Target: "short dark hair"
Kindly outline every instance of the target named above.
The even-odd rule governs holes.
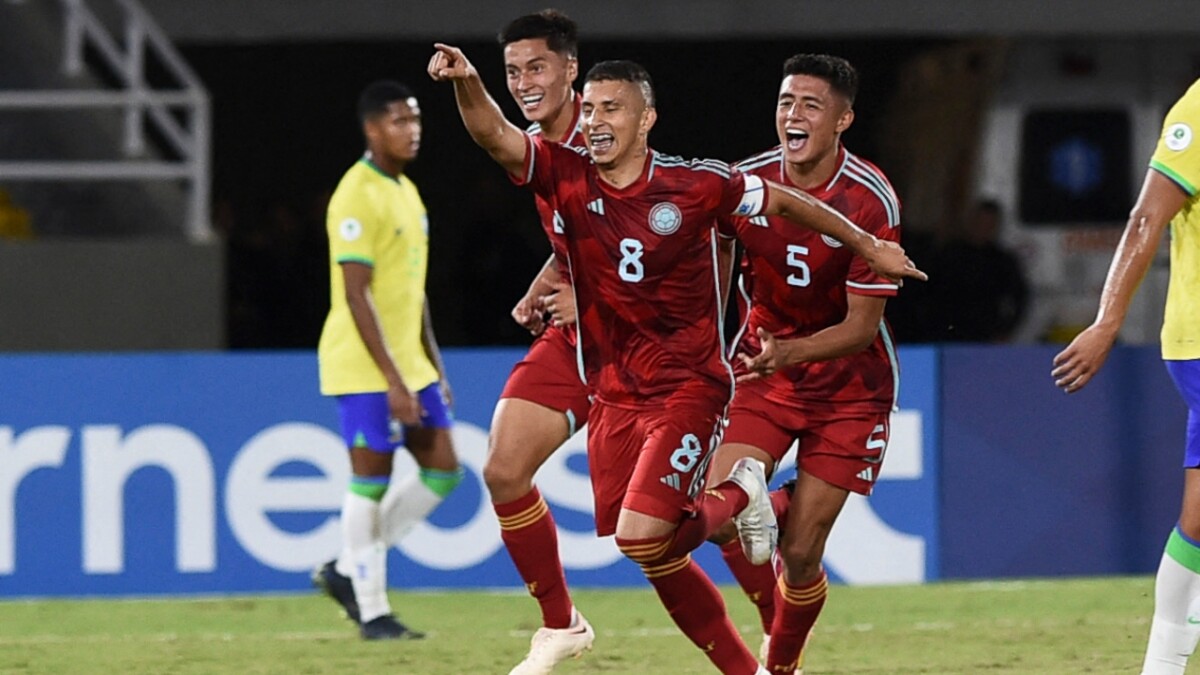
[[[797,54],[787,59],[783,66],[783,77],[794,75],[808,75],[822,79],[829,83],[832,89],[844,96],[852,106],[858,91],[859,80],[857,70],[844,58],[825,54]]]
[[[357,111],[360,122],[365,122],[369,119],[385,113],[390,104],[397,101],[404,101],[414,97],[412,90],[404,84],[390,80],[377,80],[367,85],[361,93],[358,100]]]
[[[647,70],[641,65],[629,60],[609,60],[596,63],[586,74],[585,83],[596,81],[622,81],[631,83],[639,86],[646,100],[647,106],[651,108],[655,106],[655,97],[652,79]]]
[[[548,49],[556,53],[576,59],[578,50],[578,31],[577,24],[563,13],[555,9],[545,9],[538,12],[522,16],[509,23],[498,35],[498,41],[502,47],[514,42],[529,39],[544,39]]]

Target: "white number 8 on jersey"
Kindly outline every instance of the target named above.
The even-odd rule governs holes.
[[[620,249],[622,257],[618,264],[619,275],[621,279],[630,282],[640,282],[644,276],[644,268],[641,260],[644,250],[643,244],[639,240],[631,238],[625,238],[620,243]]]

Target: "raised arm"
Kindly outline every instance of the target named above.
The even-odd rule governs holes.
[[[475,142],[488,152],[491,157],[513,176],[521,176],[526,156],[528,142],[525,134],[505,118],[495,101],[490,97],[475,68],[458,48],[440,43],[435,43],[435,51],[428,66],[428,73],[434,81],[449,81],[453,83],[459,112],[469,133]]]
[[[901,247],[893,242],[881,240],[863,230],[836,211],[819,200],[804,192],[769,181],[763,181],[767,193],[762,215],[779,215],[797,224],[839,240],[865,259],[876,273],[899,283],[905,276],[927,281],[927,275],[918,269],[906,255]]]
[[[1112,260],[1101,295],[1098,311],[1094,321],[1054,358],[1052,374],[1056,385],[1068,393],[1076,392],[1088,383],[1104,363],[1117,337],[1137,288],[1151,265],[1166,225],[1186,203],[1187,196],[1180,187],[1156,170],[1152,169],[1147,172],[1139,198],[1129,217],[1124,233]]]

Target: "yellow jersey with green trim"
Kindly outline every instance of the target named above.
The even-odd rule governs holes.
[[[1183,360],[1200,359],[1200,194],[1200,138],[1200,80],[1197,80],[1169,111],[1164,121],[1163,132],[1149,165],[1176,183],[1190,197],[1170,224],[1170,277],[1161,337],[1163,359],[1168,360]]]
[[[347,171],[330,199],[326,224],[330,253],[331,307],[320,338],[318,353],[321,392],[328,395],[387,391],[386,380],[370,355],[356,327],[347,302],[341,264],[354,262],[372,266],[370,292],[384,341],[407,387],[415,392],[439,380],[439,375],[424,349],[422,338],[428,246],[428,225],[426,209],[414,184],[407,176],[390,177],[364,157]]]

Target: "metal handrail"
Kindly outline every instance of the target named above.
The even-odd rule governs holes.
[[[0,92],[0,109],[124,108],[123,152],[128,158],[138,157],[146,151],[145,124],[147,120],[182,160],[178,161],[34,161],[0,162],[0,180],[185,180],[189,185],[186,231],[193,240],[208,240],[212,235],[209,208],[210,191],[211,121],[210,100],[206,89],[158,25],[137,0],[113,0],[121,10],[124,42],[120,45],[84,0],[60,0],[64,11],[63,71],[73,77],[84,73],[84,49],[89,45],[117,78],[120,91],[103,90],[11,91]],[[145,80],[145,58],[147,48],[160,61],[178,88],[165,90],[151,89]],[[171,111],[184,110],[185,121],[180,121]]]

